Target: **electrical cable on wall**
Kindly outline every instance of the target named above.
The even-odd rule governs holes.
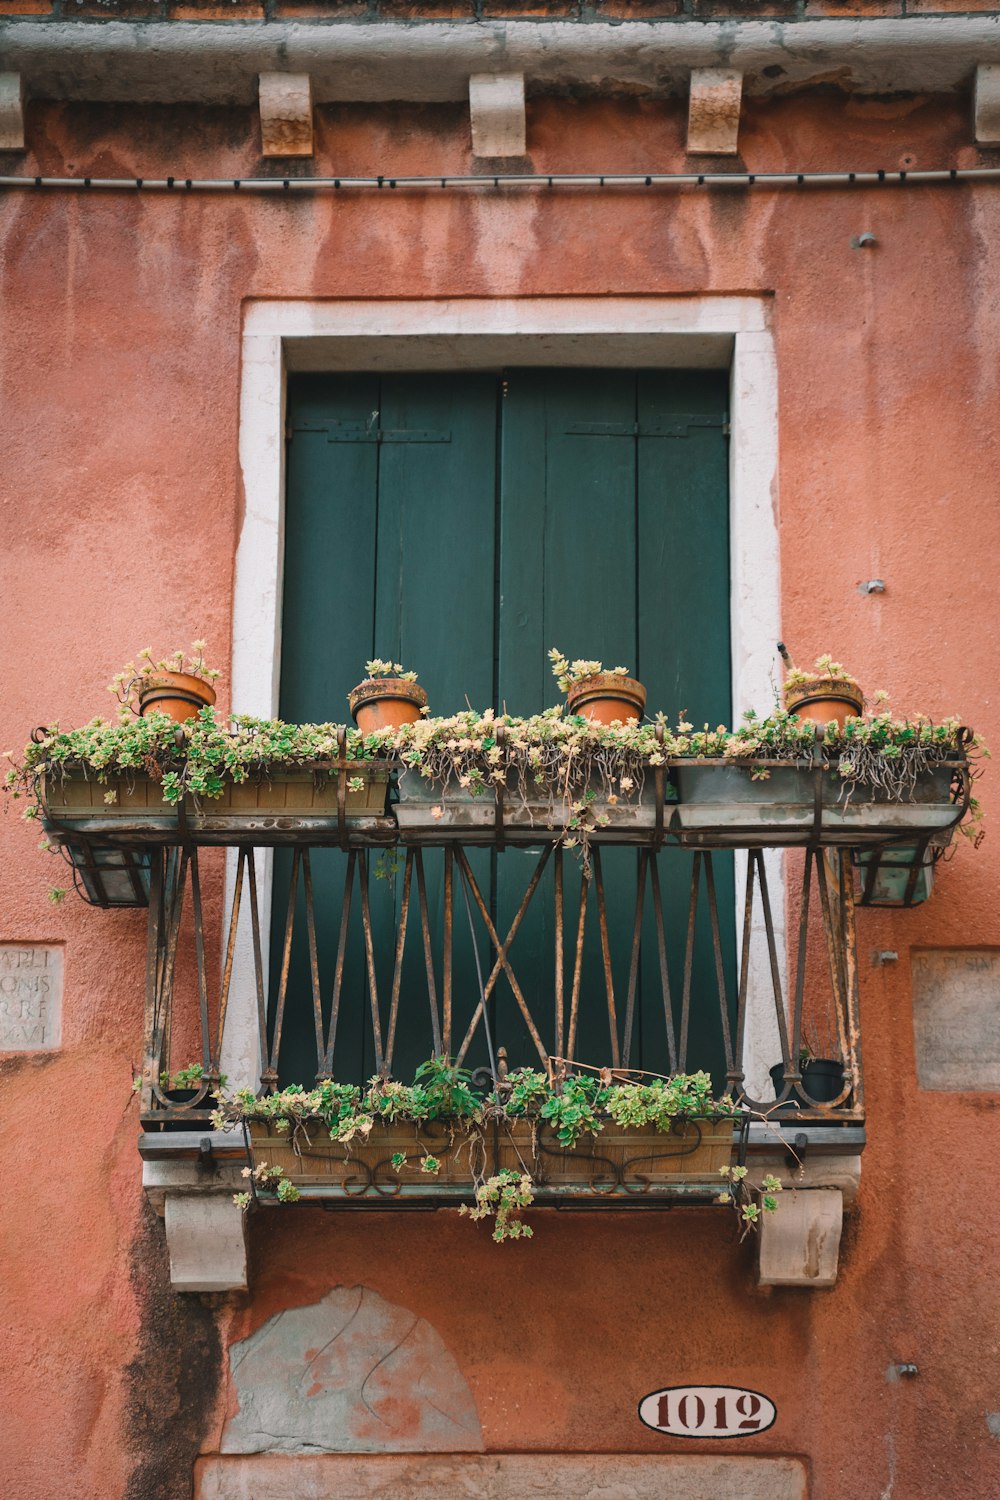
[[[1000,182],[1000,166],[897,171],[704,173],[618,173],[484,174],[425,176],[341,176],[257,177],[223,179],[170,176],[163,178],[117,178],[89,177],[0,176],[0,189],[45,189],[172,192],[182,196],[188,192],[235,192],[292,194],[307,192],[355,190],[404,190],[436,191],[452,189],[656,188],[669,189],[705,187],[715,189],[826,187],[890,187]]]

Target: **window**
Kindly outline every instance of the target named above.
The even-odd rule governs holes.
[[[720,372],[530,369],[495,373],[292,376],[290,383],[280,714],[289,720],[339,719],[368,656],[392,657],[417,670],[436,714],[489,704],[528,714],[559,700],[545,657],[548,647],[631,667],[648,687],[650,709],[714,724],[730,718],[728,502],[725,434],[726,376]],[[334,1060],[337,1077],[362,1078],[372,1070],[362,943],[351,941]],[[511,962],[538,1015],[551,1013],[552,901],[532,907],[511,951]],[[504,935],[530,873],[528,853],[475,853],[476,872]],[[329,994],[343,882],[344,855],[326,850],[314,863],[321,976]],[[395,1071],[404,1078],[431,1049],[425,1006],[405,1003],[408,980],[419,995],[424,960],[416,932],[409,944]],[[642,1066],[666,1072],[660,987],[651,974],[641,985],[633,1057]],[[712,1003],[703,1007],[703,1034],[692,1037],[689,1067],[717,1060],[720,1045],[708,922],[699,937],[693,992],[711,985]],[[609,848],[604,857],[610,925],[630,935],[635,901],[635,854]],[[287,1017],[280,1068],[284,1080],[308,1083],[317,1070],[307,1005]],[[512,995],[504,985],[490,1007],[492,1037],[515,1065],[535,1058]],[[456,903],[455,992],[459,1035],[478,998],[471,934]],[[373,917],[383,1008],[391,974],[393,910],[399,898],[391,880],[373,887]],[[598,1064],[607,1060],[607,1021],[603,993],[588,1006],[585,974],[578,1057]],[[682,952],[690,857],[677,853],[675,891],[665,890],[671,950]],[[279,851],[275,862],[272,967],[280,966],[289,860]],[[720,858],[717,875],[725,934],[732,934],[732,868]],[[293,951],[289,994],[310,992],[305,942]],[[432,929],[440,897],[428,856]],[[596,931],[584,969],[601,969]],[[480,935],[480,961],[488,972],[491,960]],[[628,962],[628,935],[617,954]]]

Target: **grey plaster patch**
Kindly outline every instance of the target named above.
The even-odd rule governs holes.
[[[335,1287],[319,1303],[280,1312],[230,1351],[230,1365],[240,1410],[226,1422],[221,1445],[222,1453],[279,1453],[478,1452],[484,1447],[473,1396],[451,1353],[430,1323],[366,1287]]]
[[[921,1088],[936,1090],[1000,1090],[1000,948],[937,948],[915,951],[912,957],[913,1013],[918,1082]]]
[[[986,1424],[988,1429],[992,1436],[1000,1440],[1000,1412],[986,1413]]]

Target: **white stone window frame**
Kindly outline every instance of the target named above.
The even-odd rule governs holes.
[[[239,446],[245,510],[236,554],[232,643],[232,710],[266,718],[277,714],[279,697],[285,482],[285,419],[287,374],[296,371],[380,371],[490,369],[518,366],[729,369],[731,446],[729,450],[732,696],[735,714],[750,705],[764,710],[773,698],[775,643],[780,637],[780,568],[777,480],[778,448],[777,368],[769,296],[711,295],[603,297],[513,297],[450,299],[249,300],[243,310]],[[249,917],[241,918],[222,1065],[234,1086],[259,1078],[260,1066]],[[752,944],[745,1068],[756,1098],[767,1089],[767,1067],[779,1053],[764,933],[755,930]],[[766,855],[779,956],[785,954],[783,868],[779,852]],[[266,850],[257,858],[261,929],[266,944],[270,928],[272,857]],[[737,910],[745,874],[745,856],[737,855]],[[236,851],[229,852],[227,897],[233,896]]]

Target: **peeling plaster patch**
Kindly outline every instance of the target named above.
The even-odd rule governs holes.
[[[1000,1412],[986,1413],[986,1425],[988,1430],[994,1438],[1000,1440]]]
[[[230,1365],[240,1410],[226,1422],[221,1445],[222,1453],[421,1452],[479,1452],[484,1445],[472,1395],[451,1353],[428,1322],[404,1308],[391,1304],[369,1287],[335,1287],[318,1304],[282,1311],[231,1350]]]

